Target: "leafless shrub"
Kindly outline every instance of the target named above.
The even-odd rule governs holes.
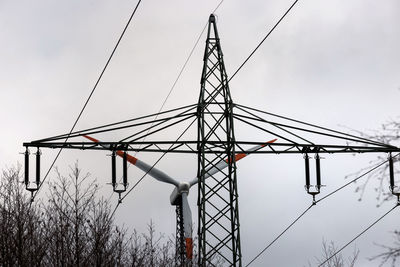
[[[147,233],[139,234],[134,230],[132,235],[128,235],[125,227],[116,226],[110,211],[110,204],[102,198],[97,198],[98,186],[88,173],[83,175],[76,163],[71,169],[70,176],[64,177],[57,170],[56,179],[52,179],[46,203],[35,202],[30,206],[30,196],[25,190],[23,184],[19,182],[22,178],[20,168],[10,168],[3,171],[0,183],[0,266],[175,266],[175,247],[171,238],[167,238],[162,234],[156,234],[154,223],[149,223]]]
[[[0,262],[2,266],[39,266],[43,261],[47,249],[46,236],[46,232],[43,226],[43,221],[38,208],[39,204],[34,205],[29,209],[30,199],[28,198],[23,185],[20,181],[22,180],[21,170],[20,166],[7,169],[2,171],[0,186]]]
[[[337,248],[333,242],[328,243],[324,240],[323,239],[322,246],[322,258],[316,258],[317,264],[317,266],[319,266],[323,263],[322,267],[343,267],[347,266],[350,267],[354,267],[357,260],[359,254],[359,250],[355,249],[352,255],[346,259],[343,257],[341,253],[335,253],[337,252]],[[308,265],[311,266],[311,264]]]

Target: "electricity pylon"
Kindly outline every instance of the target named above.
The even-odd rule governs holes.
[[[40,182],[40,165],[42,153],[39,148],[53,148],[112,151],[112,184],[116,193],[123,194],[127,188],[128,175],[127,162],[137,164],[137,159],[127,154],[128,151],[141,152],[195,154],[198,158],[197,179],[185,184],[175,183],[170,179],[159,177],[160,173],[154,166],[141,163],[141,169],[158,180],[163,180],[176,185],[179,189],[172,191],[175,198],[177,225],[177,265],[185,265],[187,261],[185,253],[183,215],[182,204],[179,200],[181,195],[188,192],[188,187],[198,183],[198,262],[200,266],[214,266],[221,263],[225,266],[241,266],[240,225],[239,219],[236,162],[245,155],[254,154],[301,154],[305,161],[305,189],[314,197],[321,191],[321,171],[319,154],[348,153],[389,153],[390,191],[400,199],[400,193],[394,179],[392,152],[400,152],[400,148],[386,144],[315,125],[257,109],[234,103],[231,98],[215,17],[211,15],[209,20],[203,69],[201,77],[201,89],[198,103],[150,115],[110,124],[24,143],[25,149],[25,180],[26,188],[33,193],[38,189]],[[119,141],[83,142],[83,136],[132,129],[131,135]],[[237,140],[234,130],[238,123],[242,127],[247,127],[264,134],[262,140]],[[158,133],[182,124],[187,126],[177,139],[160,140]],[[29,173],[29,148],[37,148],[36,159],[36,173],[35,182],[30,182]],[[115,154],[123,158],[123,185],[121,190],[115,178]],[[309,154],[315,154],[316,168],[316,184],[311,184]],[[184,138],[187,131],[197,120],[197,139]],[[127,192],[120,200],[126,198]],[[325,138],[324,144],[320,141]]]
[[[230,93],[218,32],[214,15],[211,15],[209,19],[207,40],[204,55],[204,62],[201,80],[201,87],[198,105],[198,141],[197,145],[198,155],[198,177],[199,181],[198,192],[198,227],[199,249],[199,266],[213,266],[214,261],[220,258],[229,266],[241,266],[240,230],[235,153],[235,140],[233,116],[233,104]],[[228,167],[212,175],[205,181],[206,170],[211,168],[221,159],[227,159]]]

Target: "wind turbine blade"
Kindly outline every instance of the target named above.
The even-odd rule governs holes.
[[[90,140],[95,143],[99,143],[100,141],[99,140],[92,137],[90,136],[84,135],[82,136]],[[109,146],[107,145],[100,145],[105,148],[109,148]]]
[[[225,159],[218,162],[218,163],[206,170],[205,177],[205,179],[213,175],[219,171],[225,168],[229,165],[229,159]],[[235,163],[250,154],[247,153],[249,152],[256,151],[266,146],[268,144],[273,143],[278,139],[274,139],[269,141],[262,145],[255,146],[247,150],[243,153],[237,153],[235,156]],[[190,186],[192,186],[197,183],[198,183],[198,179],[197,177],[195,178],[189,182]]]
[[[186,249],[186,255],[188,259],[192,259],[193,255],[193,249],[192,228],[192,216],[190,208],[187,197],[188,193],[186,192],[182,192],[181,197],[182,195],[182,209],[183,217],[184,233]]]
[[[179,184],[176,180],[167,175],[167,174],[156,168],[151,166],[144,162],[131,155],[127,154],[127,161],[141,170],[145,172],[157,180],[163,182],[171,184],[178,186]],[[92,137],[85,135],[82,136],[96,143],[100,142],[100,141]],[[123,157],[124,153],[123,151],[117,149],[116,153],[118,156]],[[110,149],[110,147],[106,145],[101,145],[105,148]]]

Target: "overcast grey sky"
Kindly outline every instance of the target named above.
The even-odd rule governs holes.
[[[400,82],[400,2],[395,0],[378,1],[366,0],[334,0],[330,1],[300,0],[296,7],[230,83],[233,101],[340,130],[342,125],[363,131],[376,129],[389,118],[397,119]],[[14,1],[0,0],[0,53],[1,123],[0,164],[2,168],[22,161],[22,142],[68,132],[95,82],[137,1],[76,1]],[[144,0],[93,97],[76,128],[80,129],[157,112],[209,16],[220,1],[158,1]],[[310,204],[311,199],[304,191],[303,162],[301,156],[254,156],[239,163],[239,195],[243,260],[244,265],[254,256],[303,210]],[[362,202],[358,202],[353,185],[315,207],[252,266],[303,266],[320,256],[322,239],[335,241],[339,247],[371,223],[395,203],[388,203],[377,209],[372,182]],[[262,0],[246,1],[226,0],[217,11],[219,31],[228,75],[232,74],[293,1]],[[168,234],[175,232],[175,210],[169,203],[170,186],[146,178],[117,211],[117,222],[144,232],[148,220],[153,219],[159,231]],[[198,96],[205,36],[203,36],[182,77],[166,104],[166,109],[195,103]],[[56,164],[64,174],[75,161],[104,187],[102,191],[107,197],[111,189],[106,184],[109,180],[109,161],[104,152],[65,151]],[[399,211],[395,211],[354,243],[361,252],[357,266],[376,266],[377,262],[371,262],[367,259],[381,251],[373,242],[388,244],[392,241],[390,231],[399,225]],[[326,157],[323,163],[324,194],[345,183],[344,176],[366,165],[373,155],[349,156],[336,155]],[[178,179],[190,179],[196,175],[195,158],[181,158],[179,169],[167,158],[158,166]],[[43,172],[50,164],[56,151],[43,150]],[[189,198],[196,224],[196,194],[194,189]],[[158,155],[139,155],[152,163]],[[132,184],[142,173],[132,170]],[[344,250],[344,255],[352,255],[353,245]]]

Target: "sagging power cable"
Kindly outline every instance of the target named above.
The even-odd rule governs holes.
[[[134,9],[120,36],[116,44],[113,49],[111,54],[108,59],[99,76],[95,83],[95,84],[90,93],[73,125],[69,133],[70,134],[72,133],[76,126],[83,113],[91,98],[94,93],[108,66],[126,31],[131,22],[132,19],[136,13],[137,10],[141,2],[141,0],[139,0]],[[33,201],[39,192],[43,184],[46,180],[50,172],[60,155],[63,149],[64,148],[60,148],[56,156],[50,166],[43,179],[39,185],[37,190],[33,196],[32,197],[32,201]],[[68,140],[70,136],[67,136],[64,142],[65,144]]]
[[[159,115],[163,113],[162,111],[165,105],[176,86],[182,75],[185,69],[200,41],[202,36],[204,33],[207,27],[208,23],[208,21],[207,21],[197,38],[189,54],[181,68],[168,93],[157,113],[156,113],[152,123],[148,129],[145,135],[142,139],[142,142],[144,142],[149,134],[149,133],[155,122],[158,118]],[[224,1],[225,0],[221,0],[219,3],[212,12],[213,13],[217,11]],[[139,182],[140,183],[146,175],[145,175],[135,184],[135,188]],[[130,138],[132,135],[121,140],[120,141],[120,142]],[[110,200],[114,192],[112,192],[108,199]],[[136,151],[134,155],[135,157],[139,151]],[[141,145],[140,144],[139,149],[143,146]],[[118,207],[119,203],[118,204],[116,207]],[[116,211],[114,210],[113,214]],[[130,166],[129,164],[128,169]]]
[[[113,211],[111,215],[111,217],[114,216],[115,213],[117,209],[122,202],[127,196],[130,193],[135,189],[138,185],[147,175],[162,159],[167,153],[168,152],[163,152],[163,153],[151,167],[147,172],[143,174],[141,178],[135,183],[129,191],[125,193],[123,197],[119,200]],[[176,140],[177,141],[186,133],[196,120],[196,117],[185,129],[178,137]],[[170,146],[170,147],[171,148],[173,145]]]
[[[365,176],[369,174],[373,171],[377,169],[388,162],[390,160],[388,159],[384,161],[383,161],[367,171],[360,175],[355,178],[342,186],[334,190],[326,195],[320,199],[315,202],[318,203],[329,197],[339,191],[343,189],[353,183]],[[395,155],[391,157],[393,158],[398,157],[400,154],[400,153],[399,153]]]
[[[268,249],[284,234],[302,217],[312,208],[314,204],[312,204],[303,212],[287,227],[272,241],[260,252],[244,267],[246,267],[250,265],[260,256]]]
[[[233,74],[228,81],[229,82],[231,81],[242,68],[254,54],[258,49],[270,35],[276,28],[291,10],[297,3],[300,0],[295,0],[292,4],[283,15],[277,22],[270,30],[266,35],[256,47],[244,61]]]
[[[378,164],[372,168],[340,187],[327,194],[327,195],[316,201],[311,205],[302,213],[286,228],[271,242],[246,265],[246,267],[250,265],[275,243],[279,238],[283,236],[284,232],[285,233],[302,217],[314,206],[318,203],[326,199],[341,190],[365,176],[383,165],[389,161],[389,159]],[[395,207],[385,214],[371,225],[342,248],[340,249],[342,250],[361,235],[369,229],[400,204],[398,203]],[[391,158],[398,157],[400,153],[396,154]]]
[[[168,93],[154,119],[155,121],[161,113],[165,105],[176,86],[185,69],[193,54],[197,46],[200,41],[202,36],[207,28],[208,22],[209,21],[207,21],[197,38],[189,54],[181,68]],[[224,1],[225,0],[221,0],[217,6],[212,12],[212,13],[216,12],[221,5]],[[143,141],[147,138],[145,136],[142,141]],[[148,134],[150,130],[149,129],[146,135]],[[128,137],[124,139],[129,139],[129,137]],[[137,151],[135,155],[138,153]]]
[[[385,217],[390,213],[396,208],[399,206],[400,206],[400,203],[398,203],[383,215],[380,217],[370,225],[357,235],[347,243],[338,250],[324,261],[320,264],[317,266],[319,267],[323,266],[325,263],[329,262],[329,260],[336,256],[339,253],[358,238],[365,233],[371,228]]]

